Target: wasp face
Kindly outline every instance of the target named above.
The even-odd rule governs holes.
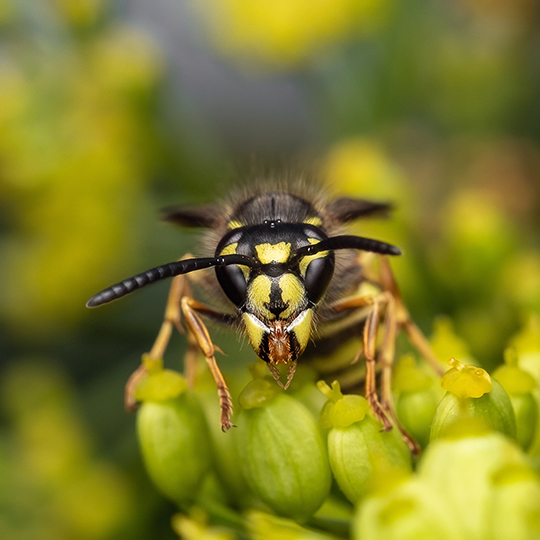
[[[216,268],[217,277],[222,288],[239,309],[251,344],[260,358],[271,364],[286,364],[296,361],[306,347],[310,337],[314,312],[332,277],[334,266],[334,252],[325,251],[298,259],[293,256],[296,250],[302,247],[316,244],[327,237],[321,229],[309,223],[285,223],[279,220],[266,220],[260,225],[236,227],[222,239],[216,251],[216,256],[235,254],[245,255],[256,261],[252,267],[231,265]]]

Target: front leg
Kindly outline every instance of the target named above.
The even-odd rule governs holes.
[[[193,299],[189,281],[193,281],[191,276],[179,275],[174,278],[172,282],[165,311],[164,319],[157,337],[149,353],[145,356],[145,360],[128,379],[125,390],[125,409],[132,412],[137,409],[138,404],[135,398],[135,389],[139,383],[148,373],[147,367],[148,362],[162,360],[175,327],[182,334],[187,332],[188,349],[186,353],[184,364],[184,371],[189,387],[193,388],[195,383],[197,359],[200,351],[204,354],[218,388],[222,413],[221,425],[225,431],[232,426],[230,419],[232,412],[232,404],[229,392],[226,384],[214,358],[214,347],[207,329],[200,317],[201,315],[218,323],[230,326],[235,325],[236,317],[226,313],[220,312]],[[183,316],[186,328],[181,325]],[[192,258],[188,253],[184,258]]]
[[[182,297],[190,293],[186,276],[180,275],[173,278],[168,298],[163,321],[157,337],[150,351],[146,357],[148,361],[162,360],[172,334],[174,326],[183,334],[183,330],[180,319],[180,302]],[[134,412],[138,408],[138,404],[135,398],[135,390],[138,384],[148,373],[146,365],[144,361],[131,375],[128,380],[125,387],[124,399],[125,409],[129,412]]]
[[[188,343],[193,354],[198,348],[204,355],[217,387],[221,410],[221,426],[223,431],[230,429],[233,425],[230,419],[233,411],[232,400],[227,385],[214,357],[215,347],[210,337],[209,333],[198,313],[213,314],[217,316],[222,315],[203,305],[192,298],[187,296],[182,298],[181,303],[182,312],[191,338]]]

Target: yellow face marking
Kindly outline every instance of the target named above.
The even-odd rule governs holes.
[[[304,278],[306,273],[309,263],[315,259],[324,257],[328,255],[328,251],[323,251],[313,255],[309,255],[302,258],[299,264],[300,273]],[[313,245],[318,243],[320,241],[312,238],[308,238],[309,242]]]
[[[290,332],[294,332],[295,335],[300,348],[301,354],[307,346],[311,333],[313,314],[313,309],[307,309],[300,314],[286,329]]]
[[[225,255],[236,254],[236,250],[238,245],[238,243],[233,243],[228,245],[221,251],[220,255],[224,256]],[[250,271],[249,267],[243,265],[239,265],[239,267],[244,275],[245,279],[248,280],[250,272]]]
[[[312,217],[307,219],[302,223],[308,224],[319,227],[322,225],[322,220],[318,217]]]
[[[304,299],[305,290],[299,279],[294,275],[290,273],[286,273],[279,279],[279,287],[281,291],[281,297],[284,303],[289,305],[280,315],[280,319],[288,319],[292,314],[298,310]]]
[[[258,355],[264,334],[269,332],[270,330],[264,326],[262,322],[256,317],[248,313],[244,313],[242,316],[248,336],[248,337],[253,348]]]
[[[281,242],[277,244],[271,244],[267,243],[256,245],[257,257],[262,264],[268,264],[272,262],[285,263],[289,259],[291,251],[291,244],[286,242]]]
[[[225,255],[236,254],[236,249],[238,245],[238,243],[233,243],[224,247],[221,252],[220,255],[224,256]]]
[[[232,230],[235,229],[242,227],[243,225],[240,221],[234,220],[233,220],[228,223],[228,228]]]
[[[252,305],[256,307],[258,312],[262,314],[266,318],[270,320],[275,319],[275,315],[268,310],[265,306],[265,304],[270,302],[271,286],[272,282],[266,275],[259,275],[253,279],[248,289],[248,302]]]

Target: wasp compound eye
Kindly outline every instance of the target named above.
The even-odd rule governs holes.
[[[321,299],[329,284],[332,278],[334,270],[334,258],[333,253],[325,257],[319,257],[309,262],[306,271],[304,281],[307,294],[310,301],[316,303]]]
[[[247,284],[245,276],[239,266],[233,265],[230,266],[216,267],[216,276],[221,287],[227,296],[237,307],[242,305],[245,301],[247,288]]]

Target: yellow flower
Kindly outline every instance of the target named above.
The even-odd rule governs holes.
[[[387,0],[224,0],[219,2],[208,0],[196,4],[205,19],[209,24],[218,49],[225,53],[239,58],[260,60],[277,65],[293,65],[303,61],[329,44],[345,38],[356,31],[366,31],[378,26],[386,14]]]

